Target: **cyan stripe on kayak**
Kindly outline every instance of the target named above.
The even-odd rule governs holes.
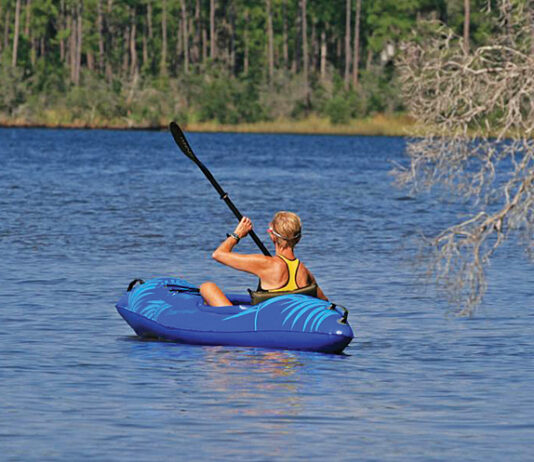
[[[321,314],[316,317],[312,324],[310,328],[310,331],[317,331],[324,320],[331,316],[335,316],[338,314],[330,310],[326,310],[326,312]],[[314,325],[315,323],[315,327],[314,329]]]

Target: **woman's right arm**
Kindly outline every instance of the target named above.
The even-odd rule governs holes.
[[[317,288],[317,297],[323,300],[328,301],[330,300],[326,297],[326,296],[322,290],[318,285]]]
[[[317,297],[320,299],[327,301],[329,301],[328,299],[322,290],[318,285],[315,278],[312,273],[308,270],[309,285],[310,284],[316,284],[317,286]]]
[[[238,242],[232,237],[227,237],[212,254],[212,258],[225,265],[240,271],[251,273],[257,276],[261,279],[271,268],[271,258],[260,254],[253,254],[249,255],[236,253],[232,251]],[[251,221],[248,217],[243,217],[234,232],[241,239],[245,237],[253,228]]]

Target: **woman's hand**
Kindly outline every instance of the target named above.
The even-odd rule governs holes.
[[[241,238],[244,238],[253,228],[253,226],[251,220],[247,217],[243,217],[240,222],[237,226],[234,232]]]

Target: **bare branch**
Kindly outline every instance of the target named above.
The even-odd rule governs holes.
[[[471,314],[481,300],[486,289],[485,268],[493,254],[506,239],[513,235],[522,239],[530,252],[534,254],[534,58],[531,45],[533,35],[528,2],[501,0],[499,4],[502,34],[494,39],[492,45],[484,46],[466,53],[462,45],[462,39],[437,22],[421,23],[419,35],[405,44],[398,62],[405,99],[418,124],[420,136],[411,140],[406,149],[411,162],[409,168],[396,167],[394,172],[399,185],[410,185],[414,190],[444,188],[473,209],[471,217],[439,233],[431,242],[434,252],[431,272],[439,284],[448,289],[453,303],[458,304],[459,314]]]

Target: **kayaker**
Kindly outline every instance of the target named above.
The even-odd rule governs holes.
[[[276,256],[266,256],[262,254],[240,254],[232,251],[240,240],[246,236],[253,228],[251,220],[244,216],[233,232],[228,234],[226,238],[213,253],[212,257],[217,261],[229,267],[256,275],[260,279],[259,294],[267,297],[271,297],[278,293],[305,293],[329,301],[324,293],[316,284],[315,278],[305,265],[294,256],[294,249],[301,237],[301,220],[294,212],[281,211],[276,213],[267,230],[271,240],[275,246]],[[206,303],[212,306],[228,306],[232,304],[219,287],[214,282],[205,282],[200,287],[200,292]]]

